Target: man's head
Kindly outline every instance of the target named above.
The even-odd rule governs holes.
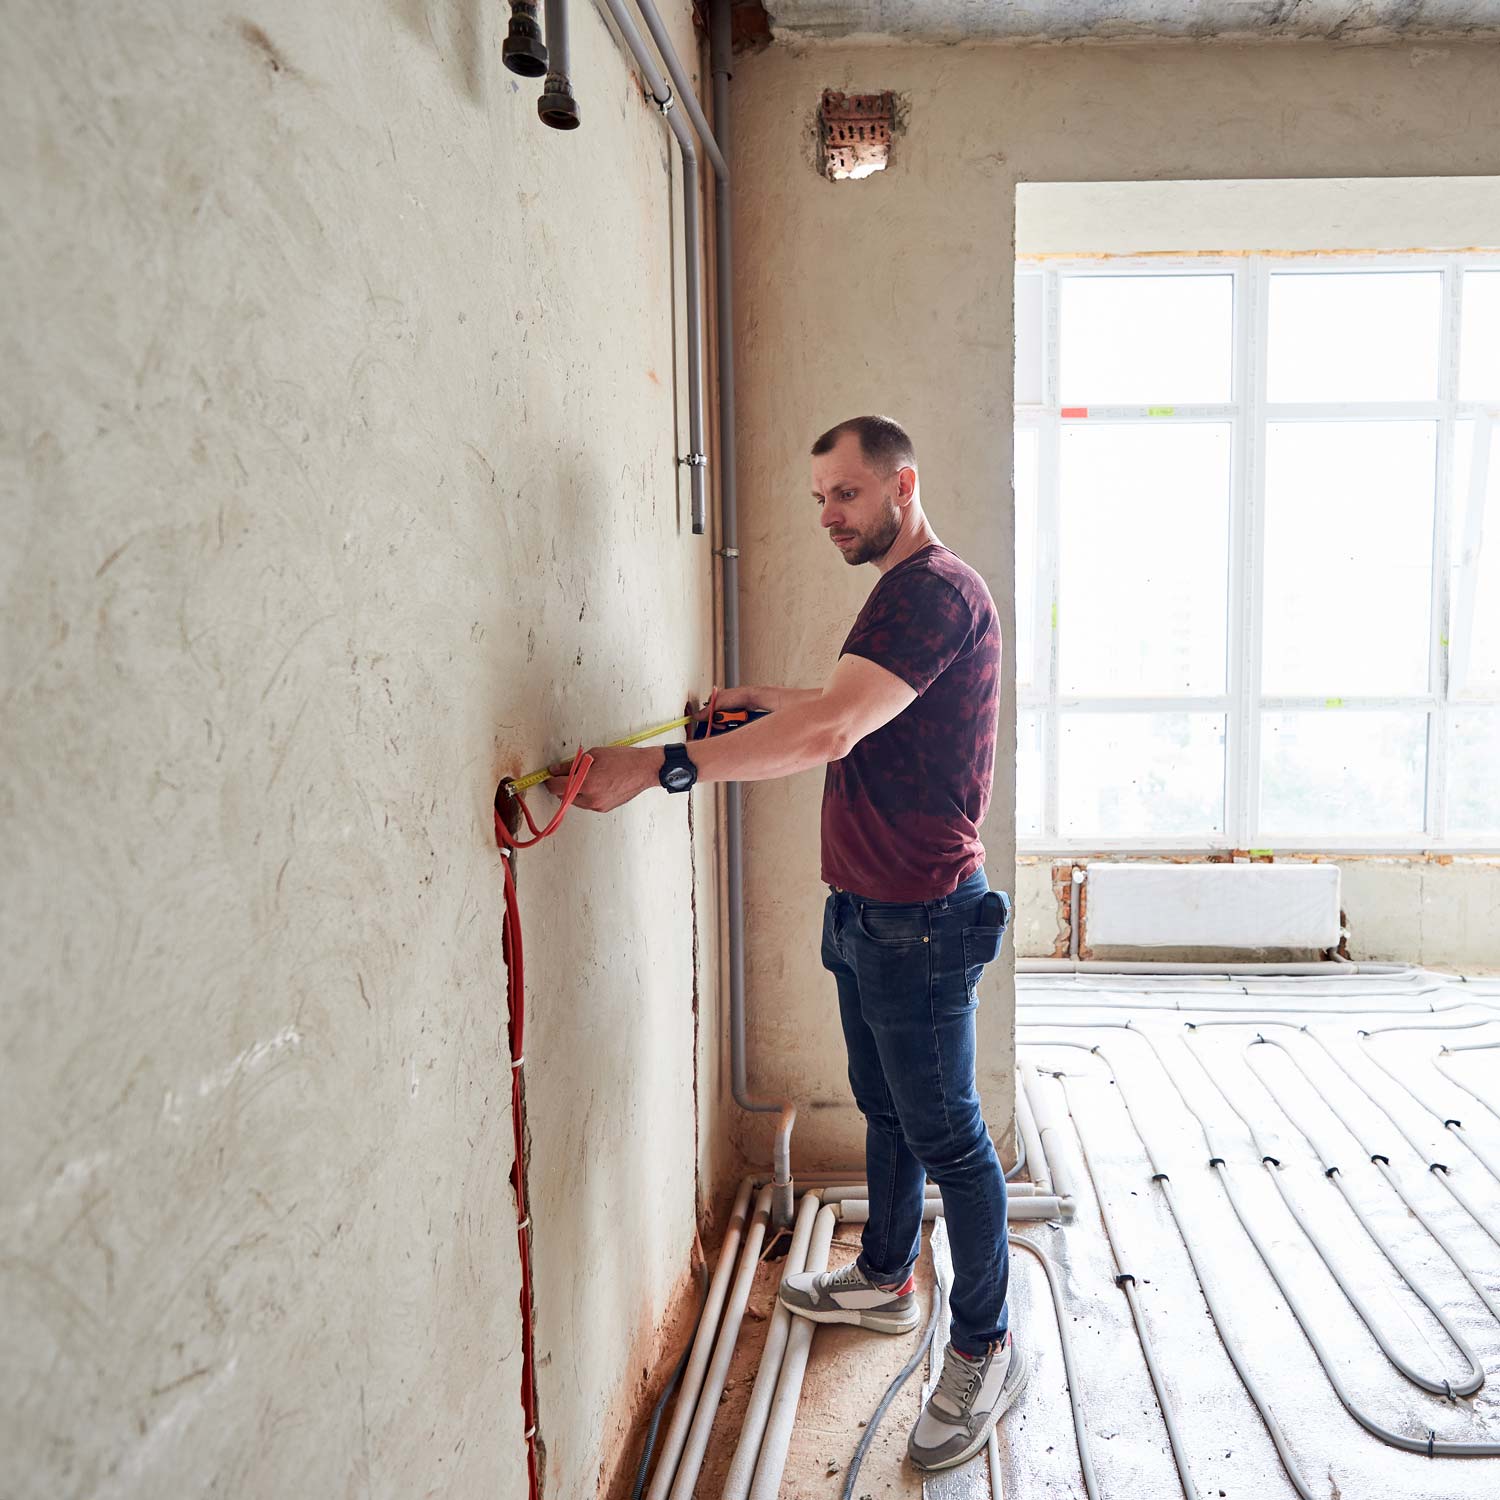
[[[882,558],[895,541],[909,508],[917,501],[917,475],[915,455],[910,438],[897,422],[882,416],[862,416],[843,421],[820,436],[812,446],[812,490],[820,508],[820,522],[849,565],[860,564]]]

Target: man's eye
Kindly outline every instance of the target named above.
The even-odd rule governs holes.
[[[854,499],[855,493],[853,490],[847,490],[841,493],[841,498],[847,501]]]

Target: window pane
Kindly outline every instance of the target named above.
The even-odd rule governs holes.
[[[1274,273],[1270,278],[1268,374],[1268,399],[1273,402],[1319,402],[1431,400],[1437,399],[1441,294],[1441,275],[1436,272]]]
[[[1233,277],[1222,275],[1066,276],[1061,279],[1061,400],[1064,405],[1110,404],[1225,403],[1231,399]]]
[[[1454,485],[1451,514],[1450,660],[1452,693],[1456,696],[1500,693],[1500,429],[1500,425],[1486,417],[1480,421],[1462,421],[1455,424]],[[1474,485],[1476,460],[1481,468],[1477,493]]]
[[[1208,713],[1071,713],[1062,715],[1059,781],[1061,834],[1070,838],[1168,837],[1220,833],[1224,823],[1224,715]]]
[[[1428,682],[1431,546],[1435,480],[1436,425],[1423,422],[1268,423],[1267,428],[1262,690],[1269,695],[1392,695],[1425,692]]]
[[[1222,692],[1225,685],[1231,430],[1229,424],[1152,423],[1095,425],[1080,423],[1063,426],[1060,449],[1060,688],[1063,693],[1118,696]]]
[[[1455,710],[1449,724],[1448,828],[1450,837],[1466,835],[1500,836],[1500,728],[1500,707]]]
[[[1018,710],[1017,735],[1016,829],[1017,838],[1039,838],[1044,831],[1044,767],[1042,749],[1043,728],[1041,710]]]
[[[1017,274],[1015,280],[1015,360],[1013,401],[1022,404],[1041,404],[1044,399],[1043,368],[1044,339],[1043,326],[1043,277],[1039,274]]]
[[[1017,428],[1014,439],[1013,484],[1015,500],[1015,669],[1018,688],[1031,687],[1035,681],[1035,618],[1038,578],[1037,529],[1039,434],[1035,428]]]
[[[1408,835],[1423,831],[1427,724],[1426,715],[1418,712],[1327,709],[1264,714],[1262,722],[1260,838],[1286,837]]]
[[[1500,271],[1466,272],[1463,279],[1463,293],[1459,398],[1466,401],[1500,401]]]

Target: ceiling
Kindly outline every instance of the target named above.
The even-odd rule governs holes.
[[[1118,41],[1164,38],[1191,40],[1254,40],[1323,38],[1350,41],[1469,37],[1500,38],[1500,0],[764,0],[778,40],[835,40],[879,38],[934,42],[973,40],[1021,42]]]

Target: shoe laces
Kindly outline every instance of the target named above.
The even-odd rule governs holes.
[[[940,1396],[944,1406],[961,1416],[967,1416],[983,1377],[983,1367],[973,1364],[957,1355],[950,1346],[943,1361],[936,1388],[931,1399],[936,1402]]]
[[[834,1289],[859,1288],[870,1285],[859,1269],[857,1262],[853,1262],[829,1274],[826,1286]]]

